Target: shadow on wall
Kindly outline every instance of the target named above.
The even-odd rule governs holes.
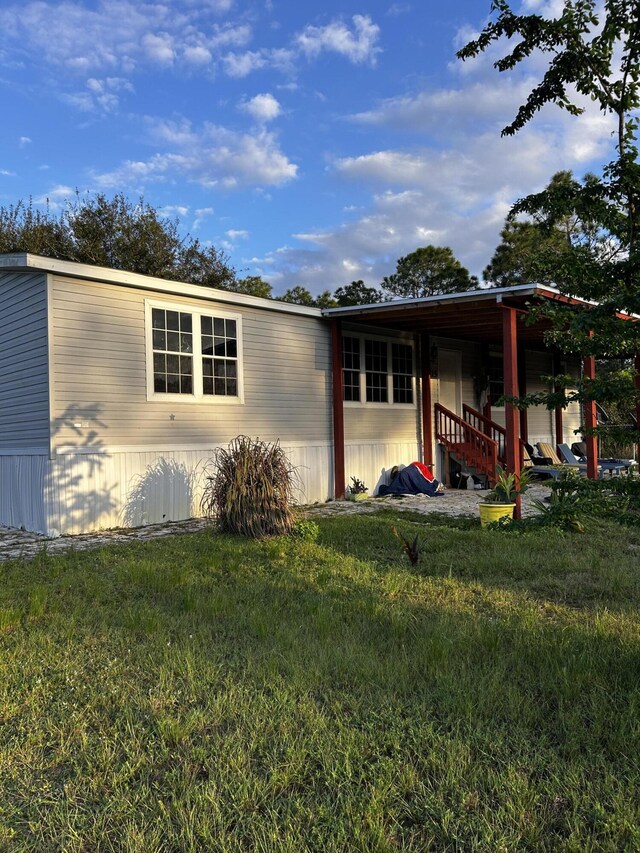
[[[121,512],[122,523],[129,528],[155,523],[178,520],[192,517],[194,513],[195,484],[197,477],[196,473],[190,472],[184,464],[170,459],[160,458],[147,467],[146,471],[133,479],[126,503]]]
[[[52,421],[51,427],[53,439],[63,433],[67,437],[63,448],[59,449],[55,459],[51,461],[45,482],[44,492],[46,516],[48,520],[49,534],[72,533],[99,527],[101,519],[112,514],[117,505],[114,496],[117,482],[108,483],[110,456],[105,453],[103,439],[99,436],[107,427],[100,419],[101,406],[96,403],[82,405],[70,404],[61,415]],[[75,440],[67,440],[71,434]]]

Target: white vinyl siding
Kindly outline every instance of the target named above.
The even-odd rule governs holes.
[[[181,406],[175,399],[147,399],[147,361],[145,327],[145,301],[151,294],[136,288],[57,277],[53,279],[53,314],[55,350],[56,411],[54,440],[56,447],[86,448],[205,446],[224,443],[241,433],[262,438],[305,442],[332,441],[330,340],[326,324],[322,319],[243,306],[238,309],[243,327],[244,406],[220,404],[216,398]],[[186,311],[195,310],[215,316],[218,311],[228,314],[231,305],[176,296],[166,300]]]
[[[48,344],[47,323],[47,295],[46,276],[43,272],[0,272],[0,450],[29,448],[47,449],[49,440]]]

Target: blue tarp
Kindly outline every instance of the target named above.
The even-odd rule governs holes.
[[[439,481],[435,479],[430,482],[417,467],[410,465],[398,472],[398,473],[389,485],[381,485],[378,490],[378,495],[413,495],[424,494],[433,497],[443,495],[442,491],[438,492]]]

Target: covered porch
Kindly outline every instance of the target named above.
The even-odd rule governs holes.
[[[441,479],[448,480],[450,455],[491,481],[498,463],[519,476],[523,463],[523,443],[543,440],[555,445],[580,439],[576,433],[597,426],[596,405],[590,402],[580,410],[518,410],[509,402],[499,409],[494,405],[502,394],[511,397],[548,389],[541,376],[569,373],[595,376],[595,358],[589,357],[569,363],[559,353],[550,351],[544,342],[545,322],[524,323],[529,304],[542,300],[564,299],[554,288],[527,285],[326,310],[332,329],[334,457],[334,496],[344,497],[348,473],[345,462],[350,437],[375,434],[377,420],[380,432],[394,432],[401,421],[407,422],[409,407],[415,416],[417,456]],[[585,435],[587,450],[587,475],[595,479],[598,474],[597,438]],[[411,380],[405,366],[411,357]]]

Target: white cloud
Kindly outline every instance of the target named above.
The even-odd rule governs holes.
[[[354,15],[352,19],[353,23],[353,31],[343,21],[334,21],[323,27],[307,26],[303,32],[299,34],[296,40],[301,50],[309,57],[315,57],[324,51],[338,53],[356,64],[367,63],[374,64],[380,49],[377,44],[380,33],[380,29],[368,15]]]
[[[41,205],[47,205],[51,211],[61,210],[65,205],[76,197],[76,189],[64,184],[57,184],[41,196],[34,199],[35,203]]]
[[[231,241],[236,241],[242,239],[249,239],[249,232],[246,230],[240,230],[230,229],[225,232]]]
[[[189,207],[182,205],[165,205],[165,206],[158,208],[158,212],[163,218],[186,217],[189,212]]]
[[[225,48],[245,46],[251,39],[251,27],[246,23],[220,23],[212,18],[231,9],[232,2],[207,2],[187,0],[174,0],[170,3],[136,2],[132,0],[99,0],[92,8],[70,0],[55,3],[44,0],[30,0],[23,4],[9,4],[0,10],[0,23],[5,49],[22,51],[26,48],[52,65],[75,74],[115,73],[130,74],[140,67],[149,64],[167,68],[184,64],[190,68],[205,67]]]
[[[0,175],[3,176],[10,177],[14,177],[16,176],[16,172],[9,170],[4,169],[0,169]]]
[[[225,72],[228,76],[235,78],[243,78],[254,72],[268,68],[275,69],[287,73],[292,73],[294,69],[295,52],[285,48],[279,49],[261,49],[257,51],[247,51],[243,53],[230,52],[224,56],[222,61]]]
[[[134,92],[133,86],[128,80],[118,77],[109,77],[101,79],[91,77],[86,82],[86,90],[62,95],[62,100],[83,111],[89,112],[93,111],[112,112],[119,106],[121,92]]]
[[[277,99],[270,93],[264,93],[255,96],[249,100],[243,102],[239,105],[240,109],[252,116],[257,121],[261,123],[265,123],[275,119],[281,114],[281,106]]]
[[[250,50],[240,53],[231,51],[223,57],[223,65],[226,75],[237,78],[243,78],[254,72],[272,68],[291,75],[295,70],[295,62],[302,55],[310,59],[318,57],[323,52],[337,53],[355,64],[375,64],[380,49],[377,44],[381,29],[368,16],[354,15],[352,30],[342,21],[336,20],[323,27],[309,25],[300,33],[295,36],[291,45],[283,48]]]
[[[18,141],[18,145],[20,148],[24,148],[32,142],[31,138],[27,136],[21,136]]]
[[[194,45],[192,46],[187,46],[184,50],[184,57],[187,62],[196,65],[208,65],[212,60],[212,54],[209,49],[201,45]]]
[[[192,224],[192,229],[195,231],[199,229],[206,218],[214,213],[214,207],[206,207],[202,208],[196,209],[195,213],[195,217]]]
[[[161,33],[157,35],[153,34],[147,34],[142,37],[142,44],[149,58],[161,65],[169,65],[173,64],[175,57],[175,53],[171,36],[167,33]]]
[[[148,183],[184,179],[202,186],[233,189],[245,186],[278,186],[296,177],[297,167],[280,150],[276,137],[263,129],[253,133],[244,134],[208,123],[199,131],[193,130],[189,122],[184,121],[179,124],[158,121],[149,123],[153,136],[159,141],[169,144],[174,150],[164,153],[158,153],[144,161],[127,161],[113,171],[94,176],[96,181],[101,187],[141,189]]]
[[[516,137],[500,138],[499,128],[503,119],[497,97],[486,95],[486,122],[471,109],[468,116],[459,110],[460,104],[485,97],[483,90],[470,83],[471,92],[433,91],[423,98],[397,99],[386,103],[375,119],[391,125],[398,117],[398,111],[407,107],[408,123],[432,127],[432,145],[385,149],[336,160],[332,168],[342,181],[350,181],[361,191],[368,186],[373,190],[370,202],[355,219],[349,209],[342,224],[327,230],[311,230],[295,235],[298,244],[273,255],[283,291],[294,283],[302,284],[314,292],[347,283],[353,278],[362,278],[370,284],[377,284],[395,268],[397,258],[427,243],[450,246],[458,258],[475,274],[481,274],[499,240],[499,232],[515,199],[543,188],[556,170],[573,169],[578,175],[591,167],[594,156],[598,162],[606,161],[612,149],[611,122],[590,106],[582,117],[573,118],[560,111],[549,109]],[[504,98],[513,104],[517,83],[506,86]],[[449,131],[440,138],[437,129],[441,123],[449,123]],[[427,101],[434,114],[424,107]]]

